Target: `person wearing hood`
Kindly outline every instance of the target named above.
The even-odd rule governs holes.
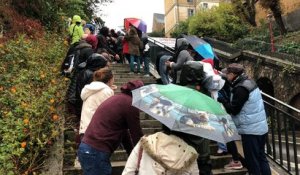
[[[179,77],[180,77],[180,73],[183,65],[188,61],[193,61],[194,59],[190,54],[193,49],[185,38],[178,38],[176,42],[176,52],[174,56],[172,61],[168,60],[165,64],[169,67],[170,67],[173,72],[174,73],[173,78],[174,83],[179,83],[179,78],[177,80],[177,77]],[[177,75],[177,73],[179,74],[178,76]]]
[[[139,142],[135,147],[131,153],[127,161],[122,175],[133,175],[137,174],[142,175],[156,174],[173,175],[199,175],[199,171],[196,160],[198,156],[197,152],[193,147],[189,145],[182,139],[174,133],[171,133],[165,125],[163,128],[163,132],[158,132],[154,134],[147,136],[143,136]]]
[[[122,141],[127,153],[129,155],[133,148],[138,142],[143,135],[140,124],[139,111],[136,107],[132,106],[132,95],[131,91],[143,86],[145,84],[140,80],[132,80],[120,87],[121,93],[110,97],[99,106],[94,114],[90,123],[85,132],[78,150],[78,156],[84,174],[93,175],[103,174],[110,175],[112,172],[112,168],[110,162],[110,158],[113,152],[117,149]]]
[[[79,73],[82,71],[81,63],[86,62],[87,60],[93,53],[94,52],[91,45],[86,42],[85,40],[81,40],[77,46],[75,47],[74,56],[74,72],[73,70],[70,78],[71,80],[66,93],[66,98],[68,111],[72,116],[72,121],[74,118],[75,122],[79,122],[79,118],[81,113],[81,109],[82,103],[78,103],[78,99],[81,101],[79,92],[79,96],[76,91],[77,89],[77,81]],[[75,114],[75,118],[73,117]]]
[[[114,83],[114,79],[112,71],[108,68],[106,67],[98,70],[94,72],[93,76],[93,80],[94,81],[89,84],[85,85],[81,92],[81,98],[83,102],[82,110],[81,115],[80,127],[79,132],[81,136],[85,133],[85,131],[89,124],[94,113],[100,104],[108,98],[114,95],[114,92],[112,88]]]
[[[80,114],[81,112],[82,103],[81,96],[81,92],[85,85],[90,84],[93,80],[93,73],[98,70],[107,66],[107,62],[106,58],[102,55],[97,53],[93,53],[87,60],[84,69],[79,72],[77,77],[76,86],[76,98],[79,104],[77,105],[81,107],[78,108],[78,111],[80,108]]]
[[[85,132],[85,131],[89,124],[94,113],[100,104],[108,98],[114,95],[113,86],[114,88],[114,79],[112,71],[108,68],[106,67],[98,70],[94,72],[93,76],[93,80],[94,81],[89,84],[85,85],[81,92],[81,98],[83,102],[80,120],[79,132],[80,138],[82,138]],[[74,163],[74,168],[79,168],[80,164],[77,156]]]
[[[69,44],[74,45],[80,41],[84,33],[83,28],[81,24],[82,21],[80,16],[78,15],[74,15],[72,21],[72,23],[69,28],[69,34],[71,37],[71,43]]]

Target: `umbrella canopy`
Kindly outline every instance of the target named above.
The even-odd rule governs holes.
[[[184,35],[184,39],[185,37],[189,43],[194,49],[197,52],[205,59],[214,59],[215,56],[212,48],[211,45],[202,39],[194,35]]]
[[[125,18],[124,21],[124,25],[125,29],[128,29],[131,23],[131,25],[132,25],[142,32],[145,33],[147,32],[147,25],[143,20],[136,18]]]
[[[193,89],[182,86],[172,84],[164,85],[151,84],[132,91],[133,97],[132,105],[147,113],[171,129],[177,131],[195,135],[220,142],[225,143],[234,140],[239,140],[240,138],[230,115],[228,115],[221,105],[221,104],[209,97]]]

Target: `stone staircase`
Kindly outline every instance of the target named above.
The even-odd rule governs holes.
[[[75,132],[72,130],[66,130],[64,134],[65,138],[64,149],[63,175],[79,175],[84,173],[79,169],[75,169],[73,165],[74,165],[74,160],[76,156],[76,145],[74,141],[75,139]],[[120,93],[120,87],[126,82],[133,79],[138,79],[142,80],[145,84],[149,84],[156,83],[155,77],[143,77],[143,74],[139,74],[128,75],[129,69],[129,65],[115,64],[110,67],[113,69],[115,79],[115,83],[118,87],[115,93]],[[228,163],[231,159],[231,155],[221,156],[215,156],[211,156],[213,170],[213,174],[220,175],[224,174],[229,175],[242,175],[246,174],[247,170],[245,169],[232,171],[224,170],[224,164]],[[125,151],[121,147],[115,151],[111,158],[112,165],[113,171],[112,175],[120,175],[122,172],[127,160],[127,155]],[[161,130],[161,123],[143,112],[140,113],[141,126],[144,134],[151,134],[157,132]],[[216,153],[217,149],[218,149],[216,143],[211,143],[210,147],[212,154]]]

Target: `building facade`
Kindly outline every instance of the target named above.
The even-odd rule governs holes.
[[[153,15],[153,19],[152,32],[159,32],[163,31],[164,27],[165,27],[165,23],[164,19],[165,15],[163,14],[154,13]]]
[[[180,21],[184,21],[195,14],[197,10],[204,9],[209,9],[215,6],[218,6],[220,2],[228,1],[230,0],[164,0],[165,10],[165,35],[169,38],[170,34],[179,23]]]

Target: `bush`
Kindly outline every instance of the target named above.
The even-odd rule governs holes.
[[[39,21],[37,20],[27,18],[19,14],[13,9],[7,6],[1,6],[0,4],[0,24],[3,24],[4,33],[4,37],[8,38],[12,38],[18,34],[25,34],[29,37],[35,39],[43,37],[45,31],[43,27]]]
[[[171,33],[170,32],[171,37],[176,38],[181,34],[188,34],[188,30],[189,20],[185,20],[187,21],[183,21],[179,22],[179,23]]]
[[[38,171],[43,165],[43,163],[49,152],[49,148],[60,133],[60,116],[62,116],[62,110],[63,94],[65,90],[65,80],[59,76],[59,67],[66,51],[63,41],[60,37],[52,34],[49,34],[37,40],[31,40],[21,34],[16,40],[11,40],[4,44],[0,44],[0,48],[1,55],[0,59],[1,63],[0,68],[1,75],[0,88],[0,148],[0,174],[31,174]]]
[[[193,34],[199,36],[212,37],[224,41],[231,42],[241,37],[247,33],[250,27],[240,19],[234,12],[232,5],[227,3],[224,3],[219,6],[209,10],[203,10],[198,12],[195,16],[191,17],[188,28],[189,30],[189,34]]]

